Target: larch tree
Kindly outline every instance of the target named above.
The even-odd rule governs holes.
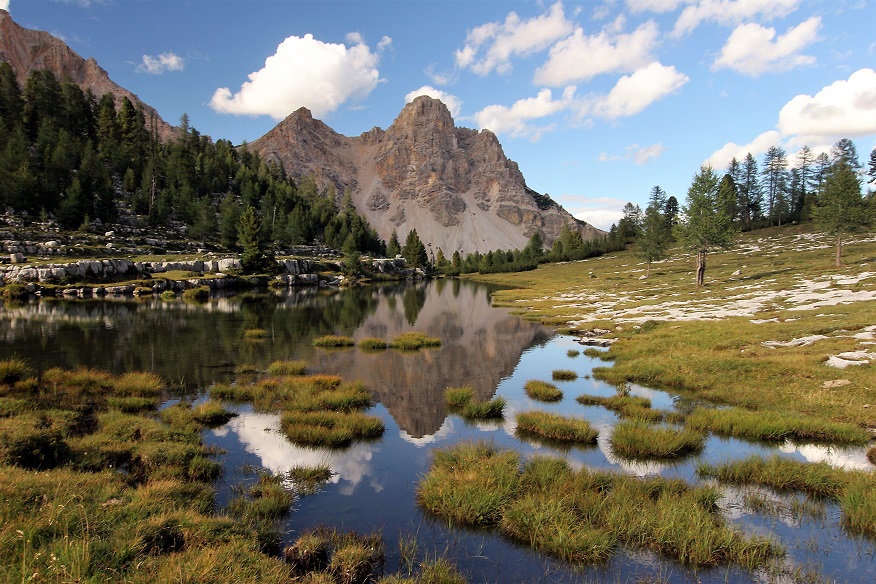
[[[686,203],[682,208],[682,219],[675,229],[676,239],[680,244],[694,252],[696,256],[696,286],[703,286],[706,266],[706,255],[709,251],[717,249],[727,249],[731,247],[737,233],[732,215],[727,211],[733,206],[721,198],[729,195],[727,189],[721,189],[719,178],[710,166],[703,166],[693,179],[687,193]]]
[[[861,193],[861,181],[856,171],[841,157],[831,168],[826,176],[816,204],[813,210],[813,218],[819,230],[835,238],[835,259],[837,268],[842,265],[842,244],[845,236],[870,226],[873,218],[873,208]]]
[[[652,262],[665,258],[667,249],[672,237],[670,221],[663,212],[666,205],[666,193],[658,186],[654,186],[650,194],[648,204],[642,217],[637,241],[638,249],[638,254],[647,264],[646,277],[650,276]]]

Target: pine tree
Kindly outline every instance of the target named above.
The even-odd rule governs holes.
[[[789,180],[787,168],[788,164],[786,153],[783,149],[777,146],[771,146],[765,155],[762,173],[768,201],[768,221],[771,226],[775,219],[781,226],[782,211],[785,204],[789,186]]]
[[[837,267],[842,265],[841,255],[844,236],[869,226],[873,219],[873,209],[862,195],[860,180],[855,170],[844,159],[840,158],[831,168],[826,177],[816,205],[813,210],[813,218],[819,230],[836,238],[835,259]]]
[[[732,246],[736,233],[732,216],[727,213],[729,202],[720,198],[727,195],[719,188],[719,179],[711,167],[703,166],[693,179],[687,194],[686,205],[682,208],[683,219],[676,227],[677,240],[696,254],[696,286],[703,286],[707,252],[714,249],[726,249]]]
[[[638,254],[647,264],[646,277],[650,275],[651,263],[664,258],[671,239],[671,225],[663,213],[666,203],[666,193],[658,186],[654,186],[649,197],[649,201],[643,216],[640,228],[640,234],[637,241],[638,249]]]
[[[401,251],[402,255],[410,267],[418,268],[426,268],[428,264],[428,258],[425,246],[420,239],[417,233],[416,229],[412,229],[407,235],[405,244]]]
[[[252,206],[246,206],[241,214],[238,226],[238,244],[242,247],[241,262],[244,273],[261,273],[271,269],[273,261],[273,254],[269,249],[263,235],[261,221]]]

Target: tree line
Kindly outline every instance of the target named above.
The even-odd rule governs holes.
[[[348,196],[338,203],[334,189],[319,189],[313,180],[292,181],[279,163],[264,160],[244,147],[236,148],[227,140],[213,141],[192,128],[185,113],[173,139],[160,141],[153,120],[147,120],[142,109],[125,97],[118,100],[110,93],[98,97],[69,81],[59,81],[50,70],[33,71],[22,88],[8,63],[0,63],[0,206],[21,216],[52,218],[61,226],[72,230],[94,222],[109,223],[117,221],[122,213],[137,215],[150,226],[178,225],[191,239],[215,242],[229,249],[240,250],[239,231],[245,209],[252,208],[257,225],[247,227],[269,244],[281,247],[317,243],[348,252],[384,253],[385,245],[365,219],[356,213]]]
[[[871,227],[876,213],[876,191],[864,192],[864,178],[870,184],[876,184],[876,148],[871,152],[867,169],[860,163],[855,145],[850,139],[840,139],[829,152],[814,156],[811,149],[805,146],[796,154],[796,165],[789,168],[787,154],[775,145],[766,152],[760,172],[754,157],[749,152],[742,163],[733,158],[722,176],[705,164],[693,178],[683,207],[658,186],[653,187],[644,212],[638,205],[626,204],[617,228],[627,242],[636,242],[638,255],[648,264],[647,275],[653,262],[665,258],[670,245],[677,243],[694,252],[696,257],[696,283],[703,286],[707,253],[711,250],[729,248],[740,231],[789,223],[812,222],[815,228],[835,238],[835,263],[841,265],[842,243],[849,234]]]

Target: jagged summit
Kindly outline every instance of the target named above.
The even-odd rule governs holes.
[[[95,59],[91,58],[86,60],[73,51],[67,44],[47,32],[28,29],[19,26],[5,10],[0,9],[0,62],[9,62],[22,88],[31,73],[37,70],[48,70],[53,72],[59,81],[69,80],[78,85],[84,90],[90,90],[98,98],[107,93],[112,93],[118,101],[125,96],[136,106],[141,106],[148,123],[153,119],[162,139],[169,139],[174,133],[173,127],[163,120],[156,110],[141,101],[137,96],[113,82],[105,70],[100,67]]]
[[[448,258],[454,251],[467,252],[522,248],[537,230],[549,246],[565,226],[580,232],[586,240],[603,233],[577,220],[552,200],[528,188],[517,164],[507,158],[496,136],[490,131],[456,127],[448,108],[439,100],[422,95],[406,104],[388,129],[373,128],[357,137],[340,135],[303,108],[297,110],[265,135],[248,146],[265,158],[281,162],[287,173],[297,178],[313,177],[320,186],[334,185],[339,196],[349,190],[356,208],[387,241],[394,229],[402,240],[411,229],[416,229],[420,237],[435,254],[440,247]]]

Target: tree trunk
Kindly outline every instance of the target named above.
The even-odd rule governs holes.
[[[698,250],[697,253],[696,280],[696,286],[704,286],[704,277],[706,266],[706,250]]]
[[[651,260],[648,260],[647,266],[646,277],[646,278],[650,276],[651,266]]]
[[[842,249],[842,234],[838,232],[837,236],[836,247],[836,255],[835,259],[837,267],[842,267],[841,255]]]

